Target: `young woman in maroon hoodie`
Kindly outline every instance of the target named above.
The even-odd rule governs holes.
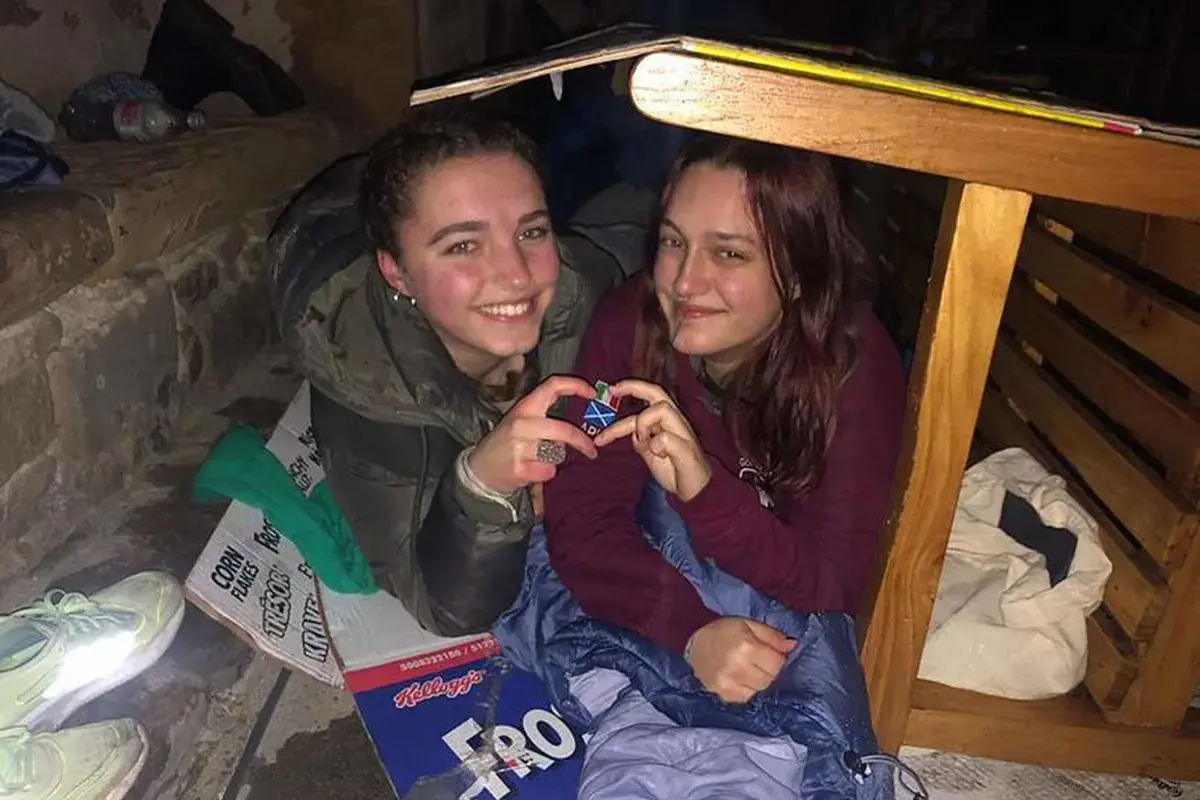
[[[543,493],[552,566],[588,615],[622,626],[685,655],[702,685],[730,702],[743,702],[772,683],[793,644],[779,632],[750,620],[718,617],[704,605],[693,587],[641,537],[634,513],[647,479],[657,479],[688,526],[697,554],[796,611],[856,611],[885,514],[902,425],[904,381],[897,351],[861,294],[865,255],[846,225],[831,164],[823,155],[749,141],[707,136],[685,147],[667,183],[654,269],[632,278],[601,301],[581,346],[575,371],[585,379],[613,382],[623,416],[595,437],[601,455],[593,461],[571,454]],[[581,420],[582,400],[567,413]]]

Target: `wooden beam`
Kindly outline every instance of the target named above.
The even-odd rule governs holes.
[[[1033,209],[1070,228],[1073,236],[1078,235],[1127,258],[1194,293],[1200,293],[1200,225],[1188,221],[1048,198],[1036,198]]]
[[[916,678],[960,486],[1002,312],[1031,198],[1028,194],[981,185],[954,183],[947,192],[910,380],[908,418],[893,490],[893,510],[880,545],[876,573],[868,590],[862,655],[876,732],[884,751],[895,752],[901,743],[907,723],[912,685]]]
[[[1200,149],[976,108],[890,93],[677,53],[656,53],[643,57],[631,74],[631,95],[637,108],[648,117],[677,126],[778,143],[871,162],[1032,193],[1190,219],[1200,219],[1200,182],[1184,176],[1200,175]]]
[[[1108,725],[1091,699],[1074,695],[1042,701],[1016,701],[996,698],[921,681],[914,687],[913,708],[905,741],[907,745],[1019,763],[1060,768],[1134,775],[1147,775],[1162,779],[1200,780],[1200,732],[1190,725],[1179,731]]]

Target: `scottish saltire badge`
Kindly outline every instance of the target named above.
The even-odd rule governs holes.
[[[615,421],[619,399],[612,396],[610,385],[603,381],[596,381],[594,385],[597,392],[597,398],[588,402],[584,414],[583,421],[585,430],[592,435],[609,426]]]

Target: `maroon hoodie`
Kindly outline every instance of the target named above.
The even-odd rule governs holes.
[[[755,487],[756,466],[738,451],[720,416],[706,402],[707,395],[685,355],[675,354],[676,400],[711,460],[712,479],[691,502],[672,501],[690,530],[696,554],[797,611],[856,611],[887,509],[904,412],[904,381],[897,351],[879,321],[865,304],[856,309],[856,363],[839,394],[837,426],[820,483],[802,499],[779,489],[770,494]],[[645,541],[636,525],[635,510],[650,472],[627,437],[602,449],[594,462],[572,452],[554,479],[543,487],[550,563],[587,614],[639,633],[680,653],[693,632],[717,617],[704,606],[694,588]],[[610,292],[599,304],[577,357],[576,373],[586,380],[614,382],[630,376],[639,299],[635,279]],[[585,403],[576,399],[568,407],[567,418],[580,423]],[[630,413],[628,400],[619,411]]]

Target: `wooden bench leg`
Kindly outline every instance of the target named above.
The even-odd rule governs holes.
[[[874,578],[864,610],[863,659],[875,729],[882,749],[893,754],[902,744],[917,674],[963,474],[996,337],[1031,200],[1029,194],[985,185],[952,182],[946,194],[909,388],[907,424],[893,488],[892,511],[882,539]]]

